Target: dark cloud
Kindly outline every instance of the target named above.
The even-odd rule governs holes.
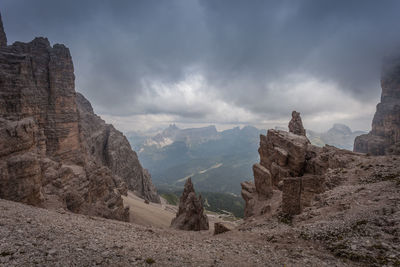
[[[311,116],[328,111],[337,112],[346,112],[340,100],[330,103],[324,100],[300,101],[315,95],[328,99],[334,92],[317,86],[334,86],[343,97],[353,98],[357,101],[371,105],[378,100],[381,57],[399,47],[400,35],[400,0],[368,0],[324,1],[317,0],[235,1],[208,0],[188,1],[179,0],[171,1],[119,1],[91,0],[85,1],[21,0],[2,0],[0,6],[9,41],[23,40],[28,41],[35,36],[46,36],[53,42],[65,43],[70,48],[73,55],[77,79],[77,89],[87,95],[99,112],[110,115],[165,114],[180,116],[186,120],[205,120],[216,117],[226,118],[225,114],[215,114],[219,112],[228,112],[229,108],[223,109],[210,108],[209,102],[219,99],[238,112],[243,109],[258,116],[275,119],[290,113],[291,108],[303,109],[303,114]],[[205,80],[195,93],[201,92],[200,100],[196,101],[187,95],[174,105],[165,102],[179,97],[180,91],[170,92],[178,84],[192,74],[202,76]],[[301,99],[291,99],[291,89],[302,83],[306,86],[310,80],[319,82],[307,90],[297,88],[293,96]],[[152,88],[153,83],[163,84],[169,88],[167,92]],[[319,94],[316,90],[327,92]],[[158,102],[149,101],[153,98]]]

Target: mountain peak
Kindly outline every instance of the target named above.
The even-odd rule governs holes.
[[[335,123],[332,127],[328,132],[334,131],[336,132],[340,132],[344,134],[351,134],[352,132],[352,131],[347,125],[338,123]]]

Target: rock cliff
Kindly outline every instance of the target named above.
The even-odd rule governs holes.
[[[124,208],[121,195],[127,193],[127,186],[153,201],[159,200],[148,176],[140,165],[135,154],[121,133],[115,130],[111,125],[107,125],[92,112],[84,112],[80,95],[75,92],[73,63],[69,50],[63,45],[57,44],[52,47],[46,38],[36,38],[29,43],[16,42],[8,46],[4,43],[6,39],[2,26],[0,32],[0,191],[0,197],[33,205],[56,208],[66,208],[74,212],[95,215],[122,220],[128,220],[128,210]],[[103,143],[95,139],[97,135],[104,136]],[[127,171],[129,166],[133,169],[128,176]]]
[[[100,165],[105,165],[111,170],[113,174],[118,175],[126,183],[129,190],[133,191],[138,195],[151,202],[160,203],[160,198],[152,182],[149,172],[141,166],[136,153],[132,150],[127,138],[110,124],[106,124],[100,117],[95,114],[89,101],[81,94],[77,93],[76,101],[80,117],[80,123],[83,136],[83,144],[91,159]]]
[[[294,116],[290,124],[288,124],[293,126],[291,132],[269,129],[266,136],[260,134],[260,145],[259,149],[260,161],[261,162],[253,165],[254,178],[254,183],[250,181],[242,183],[242,196],[246,202],[245,213],[245,218],[272,212],[275,209],[281,209],[282,213],[293,215],[301,213],[303,206],[309,206],[315,194],[323,192],[329,184],[329,179],[325,176],[329,168],[344,168],[346,164],[353,153],[349,151],[338,149],[332,146],[318,147],[311,144],[305,135],[305,131],[301,123],[301,119],[298,112],[293,112]]]
[[[381,95],[381,101],[378,105],[372,123],[372,130],[367,134],[359,136],[355,139],[354,146],[354,151],[356,152],[369,153],[373,155],[383,155],[400,154],[400,57],[395,57],[386,60],[383,65],[381,79],[382,94]]]
[[[182,230],[189,230],[193,231],[208,230],[209,226],[207,215],[204,214],[204,210],[201,196],[197,197],[192,183],[190,178],[188,178],[185,184],[184,190],[180,199],[178,211],[175,218],[171,221],[171,227]]]

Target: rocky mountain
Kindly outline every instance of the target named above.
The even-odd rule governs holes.
[[[189,146],[196,145],[212,140],[218,139],[218,133],[215,126],[211,126],[196,128],[192,128],[182,129],[178,128],[175,124],[171,124],[170,126],[161,132],[152,137],[149,137],[146,141],[144,145],[147,146],[155,146],[159,148],[169,145],[175,142],[184,142]]]
[[[374,155],[381,155],[400,154],[400,57],[392,57],[386,59],[383,64],[381,79],[382,94],[381,95],[381,101],[377,106],[376,111],[372,123],[372,130],[367,134],[357,137],[354,143],[354,151],[358,152],[367,153]]]
[[[121,195],[126,194],[128,188],[152,201],[160,201],[148,174],[141,166],[134,151],[132,151],[126,138],[112,126],[107,124],[94,114],[89,102],[81,95],[75,92],[73,64],[69,49],[59,43],[52,46],[46,38],[36,38],[28,43],[17,42],[7,46],[4,31],[1,23],[0,37],[1,41],[0,56],[0,197],[43,207],[66,208],[74,212],[95,215],[127,221],[128,210],[124,208]]]
[[[198,191],[203,192],[226,192],[240,194],[240,188],[239,183],[251,176],[251,166],[253,161],[258,160],[258,156],[256,152],[258,136],[262,131],[250,126],[246,126],[241,129],[239,127],[224,131],[218,132],[214,126],[190,129],[180,129],[173,124],[159,134],[146,139],[139,145],[137,136],[132,136],[128,139],[138,152],[141,163],[152,173],[153,180],[157,187],[161,189],[171,189],[175,191],[183,188],[183,186],[187,177],[192,177],[192,180]]]
[[[355,138],[360,135],[366,133],[362,131],[352,131],[348,126],[343,124],[335,123],[328,131],[320,133],[311,130],[307,130],[307,137],[312,144],[323,147],[326,144],[334,146],[338,148],[345,149],[352,151]]]

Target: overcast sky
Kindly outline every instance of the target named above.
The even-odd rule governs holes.
[[[96,112],[123,131],[148,129],[152,127],[162,127],[174,122],[182,127],[215,124],[221,129],[237,125],[251,124],[263,128],[287,124],[292,110],[301,112],[305,127],[316,130],[326,130],[335,122],[348,124],[352,129],[369,130],[372,119],[381,91],[379,83],[382,57],[400,49],[400,0],[325,1],[321,0],[232,1],[172,0],[115,1],[95,0],[86,1],[24,0],[1,0],[0,8],[9,43],[16,41],[30,41],[36,36],[47,36],[52,44],[63,43],[70,48],[74,60],[77,91],[82,92],[91,102]]]

